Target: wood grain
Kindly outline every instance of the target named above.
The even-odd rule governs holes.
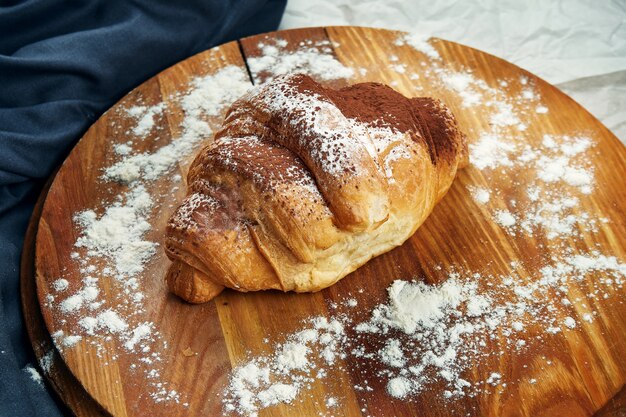
[[[187,407],[169,402],[156,403],[144,394],[151,389],[150,381],[128,370],[134,359],[112,341],[100,352],[85,340],[72,349],[62,349],[63,361],[91,398],[114,416],[165,415],[170,416],[221,415],[219,395],[226,384],[228,371],[250,355],[269,352],[263,338],[280,341],[311,315],[327,315],[329,304],[350,295],[357,299],[364,313],[385,298],[385,289],[395,278],[421,276],[429,282],[439,282],[444,278],[436,266],[460,265],[469,269],[484,269],[486,258],[493,273],[505,273],[511,259],[547,259],[551,253],[547,242],[503,233],[469,197],[465,186],[486,182],[481,170],[467,169],[460,173],[449,193],[415,235],[401,247],[375,259],[334,286],[319,293],[298,295],[273,292],[243,294],[227,291],[206,305],[190,306],[167,294],[162,278],[169,262],[161,251],[142,275],[147,283],[145,293],[150,302],[140,319],[155,322],[168,347],[160,347],[162,378],[184,396]],[[258,43],[282,37],[291,44],[309,39],[334,41],[334,55],[347,66],[366,69],[365,76],[358,72],[353,81],[375,80],[392,84],[406,95],[413,95],[417,84],[425,95],[441,97],[453,110],[470,139],[489,124],[475,112],[465,112],[457,98],[433,87],[423,77],[416,80],[389,69],[391,54],[419,73],[424,57],[412,49],[395,44],[398,32],[363,28],[337,27],[296,30],[257,36],[221,46],[181,62],[138,87],[94,124],[63,164],[48,193],[37,229],[35,260],[38,295],[48,331],[71,331],[77,320],[62,317],[45,303],[53,282],[62,272],[75,290],[81,279],[76,266],[69,259],[78,233],[71,218],[74,213],[97,205],[125,191],[123,185],[97,185],[101,169],[113,163],[112,145],[126,140],[123,134],[130,126],[118,111],[136,103],[152,104],[164,100],[171,111],[158,121],[161,134],[139,144],[141,151],[152,151],[176,137],[180,120],[175,101],[167,99],[184,88],[194,76],[213,72],[229,64],[245,67],[244,58],[258,56]],[[509,352],[472,371],[470,377],[483,381],[495,368],[512,379],[527,380],[535,376],[541,382],[532,386],[522,383],[510,387],[504,395],[481,395],[443,402],[438,385],[411,402],[392,401],[384,392],[381,382],[373,381],[373,393],[351,389],[366,370],[339,366],[325,382],[314,382],[309,396],[295,406],[282,405],[261,411],[261,415],[285,416],[326,414],[391,416],[416,415],[588,416],[601,409],[622,387],[626,379],[626,308],[622,294],[596,307],[602,317],[593,324],[551,339],[542,347],[519,356]],[[530,137],[539,139],[546,133],[589,131],[598,143],[591,157],[597,182],[593,197],[581,203],[584,209],[611,219],[595,234],[585,234],[584,244],[571,242],[578,247],[600,248],[623,259],[626,201],[621,197],[626,189],[626,150],[608,130],[574,101],[538,78],[502,60],[464,46],[439,40],[433,43],[448,67],[455,69],[469,68],[488,83],[527,76],[535,85],[551,112],[530,124]],[[157,181],[151,191],[168,197],[152,220],[153,229],[147,238],[160,242],[167,216],[184,194],[184,187],[172,191],[172,177]],[[329,394],[342,396],[342,410],[327,410],[323,400]],[[114,287],[105,287],[104,296],[114,304],[117,297]],[[545,369],[539,358],[545,354],[553,358],[554,366]],[[495,179],[505,189],[512,180],[508,176]],[[624,393],[608,409],[621,410]],[[184,174],[188,161],[182,161],[178,171]],[[181,353],[188,348],[198,355],[188,356]],[[531,262],[523,266],[528,270],[538,265]]]
[[[36,291],[35,278],[34,257],[36,232],[47,192],[55,176],[56,172],[44,186],[34,208],[24,240],[20,269],[20,289],[24,320],[30,341],[35,355],[39,363],[46,363],[46,369],[40,368],[40,372],[45,378],[55,394],[59,396],[76,417],[106,417],[110,415],[101,408],[86,391],[80,383],[72,374],[57,351],[44,323]]]

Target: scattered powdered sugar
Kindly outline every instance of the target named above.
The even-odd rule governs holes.
[[[406,397],[410,394],[412,388],[412,384],[410,380],[402,376],[398,376],[390,379],[387,384],[387,391],[390,396],[400,399],[404,399]]]
[[[326,405],[329,409],[330,408],[337,406],[338,402],[338,400],[337,399],[333,397],[330,397],[326,399]]]
[[[61,278],[53,282],[53,287],[55,291],[60,292],[64,291],[68,288],[69,284],[69,282],[65,279]]]
[[[567,328],[572,329],[576,328],[576,321],[574,318],[567,316],[563,321],[563,323]]]
[[[493,213],[496,222],[514,234],[520,231],[529,235],[542,231],[550,239],[578,235],[578,228],[593,232],[597,231],[599,224],[607,221],[602,218],[594,218],[580,207],[580,198],[591,193],[595,182],[593,172],[585,152],[593,146],[591,139],[584,136],[544,135],[539,146],[532,146],[528,143],[515,142],[511,139],[493,135],[482,136],[476,143],[470,145],[470,162],[477,168],[482,170],[489,178],[507,171],[513,178],[507,186],[495,186],[487,191],[491,194],[518,194],[506,203],[515,209],[515,213],[511,213],[517,220],[513,223],[503,218],[501,209],[494,208]],[[470,191],[475,199],[475,186],[470,186]]]
[[[456,308],[461,301],[462,291],[454,280],[449,280],[439,288],[435,289],[421,284],[413,285],[406,281],[396,280],[388,290],[389,294],[389,304],[380,306],[373,311],[374,319],[366,324],[366,326],[377,325],[386,325],[390,324],[406,333],[413,333],[418,326],[432,327],[435,323],[441,320],[444,310],[448,307]],[[357,331],[361,330],[357,325]]]
[[[412,47],[416,50],[426,55],[432,59],[441,59],[439,54],[429,41],[429,37],[423,34],[417,33],[408,33],[401,36],[396,40],[395,44],[399,46],[406,44]]]
[[[332,44],[328,41],[304,41],[287,49],[288,43],[280,38],[272,43],[260,43],[258,46],[261,52],[261,56],[248,58],[247,63],[254,78],[255,83],[260,83],[264,74],[269,73],[273,76],[283,75],[298,72],[305,73],[319,80],[331,80],[345,78],[351,78],[354,74],[354,69],[345,66],[336,59],[333,54]]]
[[[249,416],[256,416],[259,410],[280,403],[292,403],[299,393],[307,389],[313,381],[329,372],[325,367],[333,365],[343,354],[341,347],[347,340],[344,329],[344,323],[337,319],[328,320],[323,317],[317,317],[309,322],[308,326],[289,336],[286,342],[276,345],[272,355],[258,357],[236,368],[233,372],[230,383],[224,395],[223,403],[225,412],[235,412]]]
[[[499,166],[512,166],[513,164],[509,157],[510,154],[516,150],[515,145],[494,134],[483,134],[476,142],[469,145],[470,153],[470,163],[480,169],[484,169],[488,168],[493,169]]]
[[[229,105],[246,92],[251,86],[246,74],[242,69],[231,64],[221,69],[214,74],[196,78],[192,82],[191,91],[180,99],[185,116],[182,124],[183,134],[153,153],[145,153],[127,156],[104,171],[106,179],[125,183],[129,183],[140,179],[145,180],[155,180],[179,163],[182,158],[192,153],[199,143],[210,138],[212,134],[207,118],[219,116],[225,107]],[[123,155],[129,154],[124,150]]]
[[[518,130],[525,130],[525,125],[521,124],[520,120],[516,114],[513,110],[512,104],[504,101],[496,101],[494,105],[496,111],[491,115],[489,120],[491,125],[498,127],[517,126]]]
[[[101,328],[105,329],[109,332],[114,333],[118,333],[123,331],[127,329],[128,325],[125,320],[121,319],[118,313],[110,309],[100,313],[97,317],[97,325]]]
[[[355,331],[364,334],[396,334],[395,328],[410,337],[397,336],[384,344],[379,354],[383,357],[382,363],[389,366],[378,371],[378,377],[387,378],[387,393],[397,398],[404,398],[408,395],[419,393],[432,377],[429,372],[449,383],[452,390],[462,390],[465,384],[459,375],[462,365],[458,363],[459,352],[467,342],[461,335],[468,333],[474,333],[480,316],[484,315],[491,307],[492,301],[490,297],[477,292],[477,284],[473,281],[462,283],[457,275],[451,275],[449,279],[440,286],[430,286],[420,282],[396,281],[389,287],[389,303],[379,305],[373,310],[371,319],[356,326]],[[362,351],[355,350],[357,357],[367,360],[370,356]],[[461,317],[460,322],[452,323],[456,317]],[[420,345],[411,347],[415,339]]]
[[[132,146],[132,142],[127,142],[129,143],[122,143],[113,145],[113,149],[114,151],[117,155],[125,156],[131,153],[133,149]]]
[[[146,340],[150,338],[153,332],[153,323],[144,322],[135,327],[130,334],[130,338],[125,342],[124,347],[129,351],[134,351],[136,346],[141,342]]]
[[[63,300],[59,305],[59,309],[64,313],[69,314],[74,313],[81,309],[87,302],[92,302],[96,300],[99,294],[99,290],[92,282],[82,287],[79,291]]]
[[[208,116],[220,116],[225,108],[229,107],[233,102],[244,94],[252,86],[247,75],[239,66],[230,65],[222,68],[214,74],[196,78],[192,82],[191,88],[190,92],[182,97],[181,102],[185,117],[182,125],[193,132],[193,124],[200,123]],[[211,133],[210,127],[206,126],[201,131],[205,129]]]
[[[81,339],[82,341],[82,336],[78,335],[69,335],[62,338],[62,346],[65,347],[72,347],[76,345]]]
[[[43,379],[41,375],[38,371],[37,369],[30,365],[26,365],[23,369],[24,372],[27,373],[30,378],[39,385],[43,387]]]
[[[401,348],[400,341],[397,339],[391,339],[386,342],[384,348],[380,352],[380,357],[383,363],[389,366],[400,368],[406,365],[406,360],[403,352]]]
[[[137,119],[137,123],[131,130],[134,136],[143,137],[150,133],[155,124],[154,118],[161,115],[165,107],[164,103],[160,103],[151,107],[141,106],[134,106],[128,109],[128,115]]]
[[[54,354],[55,354],[54,350],[50,349],[47,349],[45,354],[44,354],[39,358],[38,362],[39,366],[45,375],[49,375],[51,371],[54,364]]]
[[[462,100],[463,107],[471,107],[482,103],[483,97],[479,86],[476,86],[476,80],[470,72],[445,72],[441,71],[440,76],[441,80],[446,87],[457,93]]]
[[[104,214],[99,217],[94,210],[87,210],[77,214],[74,219],[81,227],[83,232],[76,242],[76,247],[87,249],[86,256],[107,257],[114,263],[118,277],[133,276],[144,270],[145,263],[156,251],[157,244],[144,239],[144,234],[152,228],[147,219],[153,206],[153,201],[149,193],[143,185],[139,185],[128,192],[105,210]]]
[[[496,222],[502,226],[503,227],[510,227],[515,225],[516,224],[516,220],[514,216],[510,211],[506,210],[496,210],[495,215]]]
[[[481,187],[470,187],[470,191],[474,200],[478,203],[483,204],[485,204],[489,202],[490,198],[490,192],[488,189]]]
[[[485,384],[503,389],[509,384],[522,381],[504,382],[501,373],[485,372],[484,380],[472,381],[464,372],[489,363],[489,358],[498,358],[504,350],[524,353],[533,343],[544,344],[547,337],[576,329],[581,321],[593,322],[593,310],[578,314],[571,304],[558,301],[567,299],[570,287],[588,290],[587,299],[594,300],[610,298],[615,291],[623,289],[626,276],[626,264],[597,252],[585,253],[569,252],[544,264],[540,269],[525,271],[516,263],[512,263],[510,273],[488,277],[476,272],[447,272],[446,280],[438,285],[430,285],[420,281],[395,280],[388,288],[388,301],[372,308],[369,319],[355,324],[348,315],[310,318],[310,324],[286,337],[286,342],[273,345],[272,354],[254,357],[238,366],[231,375],[229,386],[224,395],[224,411],[253,416],[261,409],[280,403],[294,403],[304,396],[311,381],[329,378],[327,367],[338,369],[349,363],[356,373],[367,379],[364,369],[373,369],[375,379],[384,381],[385,391],[394,398],[408,399],[439,383],[447,387],[441,394],[445,399],[486,392]],[[273,387],[277,383],[286,395],[282,397],[273,394]],[[354,385],[354,389],[369,391],[373,389],[366,383]]]
[[[321,316],[310,320],[310,325],[287,336],[287,342],[273,346],[273,354],[253,358],[234,369],[224,400],[224,411],[254,416],[259,410],[281,402],[292,403],[302,396],[310,382],[328,377],[325,366],[336,368],[342,366],[338,360],[345,357],[356,369],[373,367],[377,378],[386,379],[385,388],[390,396],[401,399],[416,396],[425,389],[439,383],[448,387],[440,394],[445,398],[481,393],[483,384],[504,387],[501,374],[489,372],[484,381],[469,382],[463,375],[470,367],[486,363],[488,358],[500,355],[500,348],[523,352],[533,343],[543,343],[546,336],[577,328],[580,320],[593,322],[593,314],[586,312],[577,320],[568,304],[554,302],[566,296],[570,287],[586,288],[590,283],[596,290],[587,297],[597,298],[596,294],[609,294],[623,288],[626,266],[615,258],[596,253],[570,254],[546,264],[527,279],[514,268],[509,274],[493,277],[491,286],[479,286],[485,279],[478,273],[451,272],[441,285],[429,285],[422,282],[395,280],[388,289],[389,301],[375,307],[366,321],[354,324],[349,316],[341,315],[328,319]],[[494,350],[486,349],[487,344],[500,343],[499,334],[510,335],[514,333],[516,337],[503,340],[506,345]],[[288,394],[282,397],[272,394],[276,383]],[[559,297],[540,297],[547,292],[554,293]],[[369,386],[356,385],[355,389],[372,390]],[[543,328],[544,333],[528,330],[534,327]],[[379,344],[372,345],[372,340],[380,340]],[[591,273],[595,278],[587,281]]]
[[[562,181],[572,186],[579,187],[581,191],[586,194],[590,194],[592,188],[593,176],[592,172],[581,167],[571,166],[570,158],[566,156],[561,156],[553,158],[546,156],[542,156],[535,162],[538,170],[537,178],[547,183],[552,183]]]
[[[488,84],[469,70],[458,71],[447,68],[438,59],[433,59],[424,68],[421,75],[437,86],[457,97],[462,107],[471,108],[475,115],[485,121],[489,127],[475,133],[469,144],[470,164],[484,174],[487,184],[469,184],[468,189],[473,199],[491,211],[493,220],[513,236],[544,234],[548,239],[565,238],[580,234],[579,230],[597,232],[600,224],[607,221],[603,218],[594,218],[581,207],[581,197],[592,193],[595,184],[594,173],[588,158],[588,151],[593,148],[594,142],[590,137],[578,134],[566,135],[545,134],[538,139],[528,132],[528,115],[548,113],[548,108],[541,103],[541,96],[530,79],[524,75],[517,80],[500,80],[497,88]],[[506,88],[517,86],[522,93],[514,95],[506,93]],[[493,196],[514,196],[503,202],[509,210],[502,210],[502,200]],[[400,37],[396,44],[406,44],[404,37]],[[506,182],[498,180],[506,177]]]

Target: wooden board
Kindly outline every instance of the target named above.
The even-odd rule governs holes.
[[[365,311],[384,300],[386,288],[395,278],[421,276],[434,283],[443,279],[439,266],[462,265],[470,269],[481,269],[488,258],[494,272],[506,270],[509,261],[533,254],[549,255],[549,248],[538,248],[522,236],[508,235],[485,218],[469,197],[465,186],[485,181],[479,170],[465,169],[429,219],[406,244],[374,260],[329,289],[315,294],[296,295],[272,292],[244,294],[227,291],[207,305],[190,306],[167,294],[162,278],[169,262],[160,251],[142,275],[149,284],[144,289],[151,306],[141,313],[141,319],[154,322],[169,347],[160,346],[161,378],[183,395],[188,406],[170,402],[158,403],[146,396],[150,381],[129,369],[134,360],[117,343],[109,343],[102,351],[83,340],[71,349],[63,349],[63,359],[84,390],[107,411],[115,416],[147,415],[221,415],[219,395],[227,382],[228,370],[252,354],[267,353],[268,347],[263,338],[281,340],[310,315],[328,315],[328,306],[351,292]],[[74,288],[80,284],[80,275],[70,257],[77,234],[72,218],[74,212],[94,207],[124,191],[124,186],[96,186],[102,168],[111,164],[114,144],[126,141],[119,133],[130,126],[115,110],[139,102],[156,103],[183,89],[193,76],[210,73],[230,63],[245,68],[245,57],[256,56],[258,41],[279,37],[292,42],[310,39],[328,39],[338,43],[333,52],[343,64],[356,68],[367,67],[366,76],[357,76],[353,81],[376,80],[395,84],[398,90],[414,96],[414,84],[422,82],[388,69],[394,63],[387,57],[394,55],[418,72],[423,58],[418,52],[396,45],[397,32],[350,27],[297,30],[249,38],[221,46],[191,58],[167,70],[140,86],[93,125],[60,169],[45,202],[37,233],[36,260],[37,288],[48,332],[62,330],[71,333],[77,321],[63,317],[46,303],[53,281],[63,274]],[[329,395],[342,397],[342,415],[362,415],[361,408],[373,415],[590,415],[601,408],[626,382],[626,309],[620,295],[601,308],[602,326],[589,326],[553,339],[540,351],[513,359],[505,354],[487,368],[509,374],[530,377],[541,372],[556,373],[544,383],[531,387],[523,385],[510,388],[505,395],[481,395],[443,402],[438,387],[411,402],[394,401],[381,389],[366,393],[352,388],[358,376],[336,368],[331,378],[313,385],[308,396],[294,406],[282,405],[262,411],[261,415],[315,415],[340,411],[327,409],[322,399]],[[586,246],[603,249],[624,259],[624,199],[614,199],[626,190],[626,151],[616,138],[584,109],[553,87],[509,63],[470,48],[438,40],[434,43],[445,64],[455,69],[469,68],[487,83],[526,76],[534,83],[551,112],[531,127],[538,139],[545,133],[591,132],[598,143],[592,156],[598,187],[587,209],[610,219],[610,225],[585,238]],[[488,122],[461,108],[459,101],[442,93],[471,140]],[[142,150],[154,150],[176,135],[176,111],[159,121],[163,134],[158,141],[141,143]],[[148,238],[160,242],[165,223],[172,208],[168,205],[154,215]],[[172,196],[170,204],[182,199],[184,189],[172,191],[170,177],[156,182],[151,191]],[[555,356],[559,367],[541,370],[530,366],[537,355]],[[115,291],[107,287],[104,296],[115,303]],[[484,379],[485,368],[472,370],[475,377]],[[366,290],[361,294],[354,292],[358,287]],[[185,356],[187,348],[196,355]],[[180,173],[184,174],[185,163],[181,163]]]
[[[34,259],[36,232],[47,193],[56,172],[43,188],[34,208],[25,237],[21,260],[20,273],[20,289],[24,320],[35,356],[40,364],[40,373],[45,377],[55,394],[59,396],[76,417],[99,417],[110,416],[91,397],[70,371],[56,349],[52,339],[46,328],[41,312],[36,289]],[[45,364],[45,369],[42,368],[41,364]]]

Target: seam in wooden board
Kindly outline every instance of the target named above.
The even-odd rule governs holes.
[[[244,64],[251,83],[253,85],[255,85],[254,77],[253,76],[247,61],[247,57],[244,51],[241,39],[236,40],[241,56],[242,56],[242,60]]]

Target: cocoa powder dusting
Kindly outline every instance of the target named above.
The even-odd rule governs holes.
[[[412,108],[417,117],[417,126],[424,139],[427,141],[433,163],[437,164],[437,161],[445,161],[450,164],[457,158],[460,151],[459,145],[464,143],[465,139],[462,133],[460,132],[452,115],[445,105],[440,101],[432,98],[424,97],[410,99]],[[455,137],[459,136],[460,140]]]
[[[438,100],[430,98],[408,98],[384,84],[371,82],[357,84],[337,90],[326,89],[306,75],[295,75],[292,82],[300,93],[318,94],[321,98],[333,103],[341,111],[344,116],[375,127],[388,127],[402,133],[409,132],[414,140],[426,143],[430,153],[431,161],[435,164],[440,160],[444,160],[449,163],[458,156],[459,149],[458,145],[461,134],[452,115],[444,104]]]

